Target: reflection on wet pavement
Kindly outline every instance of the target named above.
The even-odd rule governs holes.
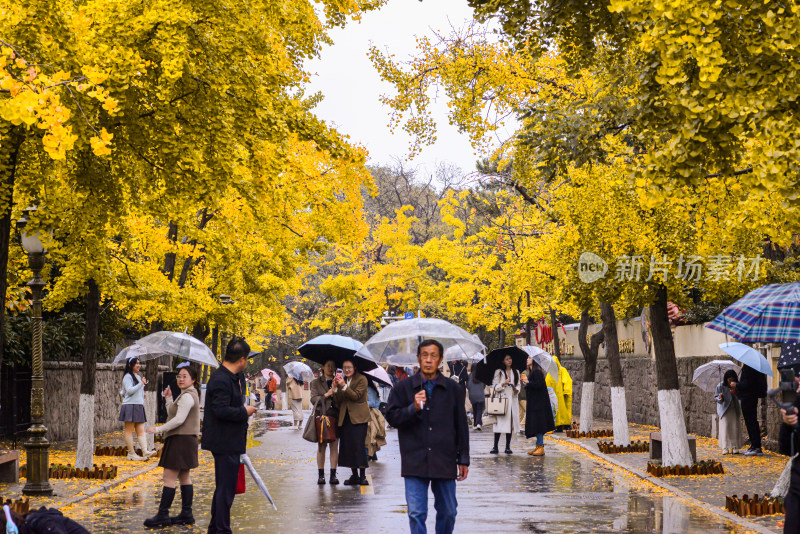
[[[459,512],[455,531],[471,533],[490,529],[492,533],[519,532],[548,533],[613,532],[646,533],[651,532],[708,534],[740,531],[711,514],[668,495],[634,477],[618,473],[579,454],[548,443],[546,457],[536,459],[523,453],[531,446],[526,440],[514,438],[514,455],[489,455],[492,433],[478,432],[471,434],[472,462],[468,479],[458,486]],[[261,412],[251,425],[250,457],[267,484],[280,510],[274,512],[249,479],[247,493],[237,496],[232,512],[234,532],[252,533],[281,532],[394,533],[408,531],[396,431],[388,431],[387,446],[378,453],[379,459],[368,471],[372,478],[374,494],[363,494],[357,487],[316,485],[316,446],[301,439],[302,431],[292,430],[290,413]],[[154,514],[160,492],[160,468],[139,480],[66,510],[67,514],[85,525],[92,533],[147,532],[141,521]],[[196,530],[206,530],[214,482],[212,460],[209,454],[201,453],[201,465],[194,473]],[[433,532],[434,511],[431,500],[428,531]],[[165,532],[190,532],[190,527],[171,527]],[[172,511],[177,515],[180,505],[178,497]],[[348,475],[340,471],[341,480]]]

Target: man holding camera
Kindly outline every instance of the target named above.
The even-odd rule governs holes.
[[[467,479],[469,467],[469,436],[465,405],[465,390],[455,381],[444,378],[438,370],[443,358],[443,346],[436,340],[425,340],[418,345],[417,354],[420,369],[419,373],[398,382],[390,394],[386,416],[390,425],[398,429],[401,458],[401,473],[405,481],[405,489],[411,534],[427,534],[426,523],[428,511],[428,487],[432,488],[435,500],[436,518],[436,534],[449,534],[453,532],[457,513],[456,482]]]

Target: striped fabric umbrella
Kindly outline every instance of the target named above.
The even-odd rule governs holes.
[[[749,293],[727,308],[711,322],[705,326],[726,334],[743,343],[766,342],[782,343],[800,341],[800,283],[795,283],[765,285]]]

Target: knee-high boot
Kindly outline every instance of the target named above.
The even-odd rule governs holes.
[[[172,519],[172,524],[177,525],[191,525],[195,523],[192,511],[193,495],[193,484],[180,485],[182,504],[180,515]]]
[[[161,528],[172,525],[172,521],[169,516],[169,511],[173,502],[176,491],[175,488],[171,488],[164,486],[162,490],[162,495],[157,514],[153,517],[149,518],[144,521],[144,526],[150,528]]]

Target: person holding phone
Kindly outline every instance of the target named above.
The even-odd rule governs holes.
[[[144,430],[146,419],[144,404],[145,393],[144,387],[148,382],[145,377],[140,375],[141,364],[138,358],[132,357],[126,361],[121,390],[122,404],[118,420],[124,422],[124,438],[128,452],[126,460],[143,461],[154,455],[156,451],[148,451],[147,440]],[[142,457],[137,454],[134,445],[133,434],[135,430],[142,453]]]
[[[740,420],[742,413],[739,401],[736,392],[736,385],[738,381],[738,377],[735,371],[730,369],[723,375],[723,380],[716,388],[715,397],[719,422],[718,443],[724,454],[737,454],[744,443],[741,431]]]
[[[161,528],[175,524],[184,525],[191,525],[195,523],[192,510],[193,486],[190,477],[190,470],[198,467],[198,436],[200,432],[200,406],[197,368],[185,365],[178,373],[176,379],[180,393],[173,402],[172,388],[168,386],[162,392],[166,400],[168,419],[164,425],[148,428],[147,433],[165,435],[164,448],[158,465],[164,469],[162,494],[157,515],[144,521],[144,526],[150,528]],[[180,481],[182,505],[180,515],[170,519],[169,512],[176,493],[176,481]]]
[[[443,360],[444,348],[437,340],[428,339],[421,342],[416,349],[420,372],[397,383],[390,395],[386,416],[388,423],[398,429],[401,458],[401,475],[404,480],[410,530],[412,534],[425,534],[428,511],[428,488],[432,489],[435,501],[437,534],[451,534],[454,529],[457,512],[456,482],[466,480],[469,470],[469,433],[465,405],[466,390],[454,381],[444,378],[438,370]]]
[[[367,379],[356,370],[353,359],[346,359],[342,364],[342,373],[337,373],[334,383],[336,389],[333,395],[334,400],[339,410],[338,418],[339,438],[339,456],[338,461],[340,466],[351,468],[351,476],[343,483],[347,485],[369,485],[366,475],[366,469],[368,465],[367,451],[365,447],[367,432],[367,426],[371,417],[367,401]]]
[[[327,360],[323,366],[319,376],[312,381],[310,387],[310,399],[312,407],[316,407],[316,412],[312,414],[312,417],[324,415],[331,417],[333,421],[338,421],[338,408],[333,397],[335,390],[334,381],[336,376],[335,371],[335,363],[331,360]],[[339,484],[337,473],[339,450],[339,438],[330,443],[319,443],[317,454],[318,478],[317,484],[321,485],[325,484],[324,472],[326,449],[330,451],[330,476],[329,483],[334,486]]]

